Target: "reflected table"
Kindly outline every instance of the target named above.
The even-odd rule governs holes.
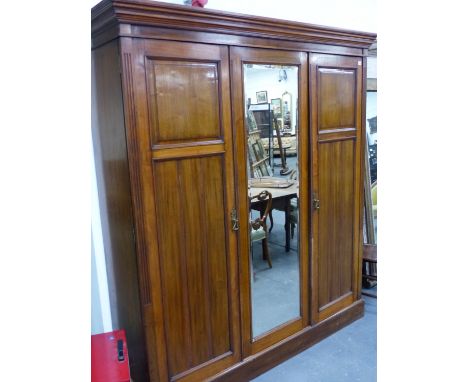
[[[291,199],[298,198],[299,194],[298,182],[296,181],[288,187],[284,188],[280,188],[257,186],[250,186],[249,191],[249,197],[264,190],[269,191],[272,195],[272,210],[275,209],[285,212],[285,224],[286,238],[285,249],[288,253],[290,249],[291,231]],[[259,211],[262,215],[266,207],[265,202],[256,201],[251,204],[251,209]],[[270,231],[273,226],[272,216],[270,219],[271,224]]]

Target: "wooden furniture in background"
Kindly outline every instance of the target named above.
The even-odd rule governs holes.
[[[365,242],[369,244],[376,244],[373,207],[371,177],[370,168],[369,147],[367,137],[367,133],[364,136],[364,153],[365,151],[364,160],[364,177],[363,181],[364,195],[364,205],[365,227]]]
[[[256,195],[248,197],[252,206],[256,205],[256,209],[258,209],[261,213],[260,217],[250,221],[251,229],[251,233],[250,237],[252,242],[262,240],[263,260],[267,260],[270,268],[272,268],[272,265],[268,247],[268,231],[266,221],[266,219],[269,214],[271,210],[272,202],[272,194],[266,190],[264,190]]]
[[[272,163],[271,157],[269,151],[266,153],[261,136],[261,132],[258,128],[257,122],[252,111],[250,109],[247,113],[246,124],[248,128],[247,151],[249,161],[250,175],[251,178],[260,178],[264,176],[272,176],[273,172],[270,163]],[[271,142],[268,137],[269,147],[271,146]]]
[[[272,176],[273,172],[271,168],[269,163],[270,159],[270,155],[266,152],[261,139],[260,138],[257,131],[249,133],[248,142],[248,148],[247,146],[249,160],[250,174],[251,178],[259,178],[267,176]]]
[[[362,277],[363,277],[363,281],[367,282],[370,280],[377,281],[377,274],[376,270],[377,262],[377,245],[373,244],[363,244],[363,270],[367,269],[366,265],[369,265],[369,271],[364,271]],[[376,294],[370,293],[366,291],[362,291],[362,294],[365,295],[376,298],[377,296]],[[371,266],[374,266],[375,270],[375,274],[371,269]]]
[[[365,107],[366,55],[375,34],[328,28],[300,23],[141,0],[104,0],[92,9],[92,67],[93,133],[113,325],[126,330],[132,379],[136,381],[244,381],[249,380],[317,342],[364,314],[361,297],[362,205],[362,161]],[[245,63],[298,66],[297,145],[301,202],[299,218],[300,315],[258,338],[252,338],[250,283],[250,226],[249,222],[247,132],[242,70]],[[231,222],[231,216],[238,216],[238,227]]]
[[[270,226],[269,233],[273,229],[274,222],[270,212],[274,209],[285,212],[285,249],[288,253],[290,249],[290,244],[292,229],[291,224],[292,226],[291,216],[292,210],[291,205],[293,200],[297,200],[298,196],[298,185],[296,181],[293,184],[288,187],[274,188],[269,188],[262,186],[262,183],[258,183],[255,187],[251,185],[251,190],[255,190],[255,188],[263,189],[268,192],[272,195],[272,203],[269,215],[270,217]],[[256,208],[255,204],[252,208]]]
[[[285,150],[283,150],[282,138],[281,136],[277,118],[273,115],[273,123],[276,133],[276,138],[278,143],[278,147],[280,155],[281,161],[281,167],[280,174],[283,175],[287,175],[291,173],[292,169],[289,169],[287,165],[286,156]]]
[[[369,147],[366,133],[364,147],[365,147],[364,164],[364,198],[365,230],[365,239],[364,248],[367,248],[367,255],[369,255],[369,248],[374,248],[368,246],[375,246],[376,242],[375,226],[374,221],[377,216],[377,182],[371,184],[370,160]],[[366,288],[375,287],[377,283],[376,277],[377,273],[376,256],[374,261],[363,261],[362,272],[363,284]],[[363,292],[363,294],[375,297],[375,295]]]

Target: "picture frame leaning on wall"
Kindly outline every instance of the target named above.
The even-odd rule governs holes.
[[[267,91],[260,91],[255,93],[257,94],[256,95],[257,103],[260,104],[268,103],[268,100]]]

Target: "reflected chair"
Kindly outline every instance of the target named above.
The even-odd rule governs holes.
[[[362,267],[363,272],[362,276],[364,285],[370,284],[370,281],[377,281],[377,268],[376,270],[377,262],[377,245],[373,244],[363,244],[363,254],[362,258],[363,262],[363,269]],[[375,294],[369,293],[365,291],[360,292],[367,296],[376,298],[378,296]],[[374,287],[375,285],[371,286]]]
[[[258,194],[250,197],[250,205],[256,204],[258,206],[254,209],[259,209],[261,216],[250,222],[251,230],[250,239],[251,237],[251,242],[262,240],[263,260],[267,261],[271,269],[272,265],[268,245],[268,231],[266,222],[266,218],[269,214],[271,210],[272,202],[272,194],[265,190]]]
[[[286,205],[280,204],[274,204],[272,208],[280,211],[286,212],[285,208],[289,207],[289,226],[287,223],[285,226],[285,230],[289,230],[291,238],[294,238],[295,229],[298,223],[298,201],[297,197],[292,197]],[[270,221],[270,225],[269,232],[271,232],[273,228],[274,224],[273,215],[271,210],[269,215]],[[297,181],[297,170],[293,170],[288,179]],[[286,251],[288,252],[290,250],[286,242]]]
[[[298,198],[294,198],[290,200],[290,222],[291,238],[294,238],[294,232],[295,228],[298,223]],[[297,171],[295,170],[290,174],[290,179],[293,179],[297,181]]]
[[[298,200],[297,198],[293,198],[290,202],[290,221],[291,239],[295,238],[294,237],[294,232],[296,227],[298,223]]]
[[[377,279],[377,244],[363,244],[363,276],[363,286],[367,288],[372,288],[376,285]],[[371,190],[372,208],[374,223],[374,227],[376,227],[377,211],[377,180],[371,186]],[[362,291],[362,294],[368,296],[376,298],[377,296],[376,294],[365,292],[367,291]]]
[[[376,218],[377,218],[377,181],[375,181],[371,186],[371,193],[372,205],[373,217]]]

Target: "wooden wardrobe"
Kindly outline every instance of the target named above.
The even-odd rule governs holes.
[[[236,14],[149,1],[104,0],[92,9],[92,84],[93,136],[113,323],[114,328],[126,329],[132,377],[134,381],[247,381],[312,345],[363,315],[364,305],[361,295],[363,138],[365,133],[366,54],[376,35],[282,20]],[[296,122],[300,129],[297,160],[300,170],[297,191],[300,196],[298,310],[297,316],[255,338],[252,327],[250,238],[246,138],[246,103],[244,97],[244,70],[252,65],[266,65],[291,68],[297,73]]]

